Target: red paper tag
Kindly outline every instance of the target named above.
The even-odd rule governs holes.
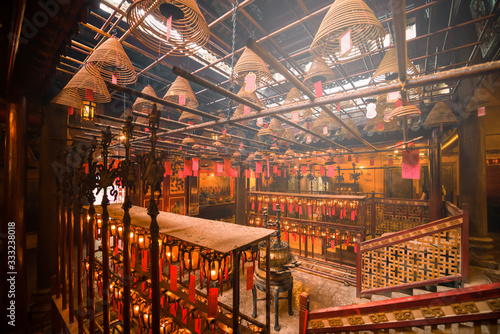
[[[348,30],[347,32],[343,34],[340,38],[340,55],[343,56],[349,53],[352,47],[351,36],[351,30]]]
[[[387,94],[387,102],[392,102],[396,101],[399,97],[399,91],[394,91],[396,92],[391,92]]]
[[[259,162],[254,163],[256,164],[256,168],[255,172],[260,174],[262,171],[262,164]]]
[[[165,161],[165,171],[164,176],[170,175],[171,177],[172,173],[171,166],[171,162],[169,161]]]
[[[337,105],[337,114],[340,110],[340,102],[338,102]]]
[[[244,115],[250,114],[251,109],[250,108],[249,106],[245,105],[244,106]]]
[[[329,165],[327,169],[327,176],[330,177],[334,177],[335,167],[333,165]]]
[[[181,92],[179,95],[179,105],[185,105],[185,97]]]
[[[247,266],[246,279],[246,289],[247,291],[252,290],[253,286],[254,267],[253,266],[249,266],[248,268]]]
[[[299,206],[299,215],[302,215],[302,206]]]
[[[198,171],[199,169],[199,158],[192,158],[192,170],[194,171]]]
[[[285,204],[283,203],[281,203],[280,208],[281,208],[281,212],[284,212],[285,210]]]
[[[354,222],[355,218],[355,211],[353,211],[355,210],[351,211],[351,220],[353,220]]]
[[[72,107],[68,107],[68,115],[73,115],[74,113],[74,108]]]
[[[93,91],[94,90],[86,88],[88,89],[85,90],[85,99],[89,101],[94,101],[94,96]]]
[[[256,122],[257,126],[262,126],[263,124],[263,117],[258,117]]]
[[[305,245],[306,241],[306,235],[303,235],[302,238],[302,243],[304,243]]]
[[[210,288],[209,290],[208,299],[207,297],[208,306],[207,317],[211,318],[215,318],[217,316],[218,298],[218,288]]]
[[[299,112],[300,111],[296,110],[292,112],[292,122],[299,122]]]
[[[173,265],[170,265],[170,289],[173,291],[177,291],[177,266]]]
[[[335,240],[332,239],[331,242],[331,248],[335,248]]]
[[[292,238],[293,236],[294,241],[296,241],[296,233],[292,233]]]
[[[167,29],[166,36],[166,41],[168,41],[171,35],[172,16],[170,15],[167,19],[166,25]]]
[[[370,166],[374,166],[375,162],[373,158],[370,158]]]
[[[251,204],[251,210],[255,210],[255,204],[253,201]]]
[[[328,126],[324,126],[323,129],[323,135],[327,135],[328,133]]]
[[[323,82],[319,81],[314,84],[315,93],[317,98],[322,97],[323,95],[322,83]]]
[[[359,157],[355,157],[355,163],[359,163]]]
[[[112,74],[112,84],[117,84],[117,76],[114,72],[114,74]]]
[[[163,259],[160,258],[159,261],[159,279],[160,283],[162,281],[163,265]]]
[[[478,117],[480,117],[485,116],[486,112],[485,114],[485,107],[482,107],[478,108]]]
[[[388,158],[388,163],[389,165],[393,165],[393,158]]]
[[[252,92],[256,90],[256,75],[253,73],[249,73],[245,78],[245,91],[248,92]]]
[[[148,254],[147,250],[143,250],[142,253],[142,262],[141,267],[142,271],[146,271],[148,270],[147,265],[147,260]]]
[[[187,324],[187,313],[188,309],[186,308],[182,308],[181,313],[182,320],[184,324]]]
[[[405,150],[402,154],[403,159],[402,164],[402,179],[420,179],[420,163],[419,150],[413,150],[409,152]]]
[[[325,170],[324,166],[320,166],[320,172],[319,170],[320,175],[324,175],[325,174]]]
[[[201,318],[196,318],[195,321],[195,331],[197,334],[201,334]]]

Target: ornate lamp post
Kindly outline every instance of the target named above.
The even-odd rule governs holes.
[[[132,206],[132,203],[130,197],[130,190],[135,191],[135,180],[136,182],[134,163],[130,158],[130,140],[132,137],[133,131],[132,116],[128,116],[122,130],[124,136],[125,160],[121,161],[118,167],[118,173],[122,188],[125,187],[125,195],[124,202],[122,207],[124,211],[123,222],[123,262],[124,266],[123,289],[123,302],[124,306],[123,313],[124,333],[130,333],[131,303],[130,297],[131,289],[131,284],[132,278],[130,264],[130,231],[131,219],[129,211]]]
[[[109,125],[101,134],[101,141],[103,164],[97,166],[99,173],[98,191],[103,191],[102,208],[102,254],[103,276],[103,330],[106,334],[110,332],[109,303],[109,243],[108,228],[109,214],[107,208],[109,204],[108,194],[107,191],[108,187],[112,187],[110,194],[116,198],[117,192],[114,186],[114,181],[117,176],[117,170],[109,166],[108,165],[108,161],[109,147],[114,136],[112,134]]]
[[[151,188],[151,197],[147,211],[148,214],[151,218],[150,230],[151,240],[150,246],[152,287],[152,303],[151,326],[153,334],[160,334],[160,301],[159,262],[159,246],[158,242],[159,232],[159,227],[157,221],[157,216],[159,212],[155,196],[157,191],[160,198],[162,192],[162,183],[165,170],[162,156],[156,153],[157,131],[159,126],[160,112],[154,103],[153,109],[149,117],[149,129],[151,133],[151,150],[149,154],[145,155],[141,161],[141,178],[143,190],[146,194]]]

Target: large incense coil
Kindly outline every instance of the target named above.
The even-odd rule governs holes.
[[[247,100],[248,101],[258,105],[261,107],[263,107],[263,106],[256,93],[254,92],[248,92],[242,87],[236,95]],[[239,102],[235,102],[235,104],[240,104]]]
[[[323,84],[331,82],[336,79],[335,78],[334,74],[330,67],[326,63],[325,61],[320,58],[315,58],[312,63],[304,78],[303,83],[311,87],[320,80]]]
[[[82,100],[78,97],[73,96],[69,95],[63,90],[61,90],[57,96],[53,98],[50,102],[54,104],[70,107],[77,109],[80,109],[82,106]]]
[[[354,122],[350,118],[345,120],[344,121],[345,125],[355,132],[358,136],[361,136],[361,134],[358,129]],[[347,130],[345,126],[342,126],[339,136],[343,138],[347,138],[349,139],[353,137],[354,137],[352,133]]]
[[[388,122],[384,121],[384,118],[382,114],[378,114],[375,118],[371,119],[369,119],[363,130],[368,134],[393,132],[400,131],[401,129],[398,124],[394,121]]]
[[[299,102],[303,102],[306,100],[305,99],[299,89],[295,87],[293,87],[288,94],[283,103],[283,105],[294,104]],[[314,110],[310,108],[305,108],[307,109],[302,109],[298,110],[299,114],[299,120],[306,120],[313,116],[314,114]],[[292,113],[289,113],[288,116],[291,120],[292,116]]]
[[[185,111],[183,111],[179,118],[179,121],[182,122],[187,123],[191,122],[194,124],[198,124],[203,122],[203,120],[202,116],[198,115]]]
[[[154,102],[151,101],[143,98],[142,97],[138,97],[134,103],[132,107],[134,111],[135,110],[141,112],[145,109],[150,111],[153,107]],[[147,94],[154,97],[157,97],[157,95],[153,88],[149,85],[147,85],[141,92],[145,94]]]
[[[106,85],[104,81],[99,74],[93,75],[83,68],[78,71],[63,89],[65,93],[71,96],[80,98],[82,100],[86,100],[87,90],[92,90],[93,94],[93,102],[100,103],[106,103],[112,101]]]
[[[278,139],[278,144],[279,146],[283,146],[287,144],[289,139],[291,141],[295,141],[295,137],[293,133],[290,129],[285,129],[280,136],[282,138],[287,140],[286,140],[282,140]]]
[[[396,49],[391,47],[386,53],[379,66],[371,78],[370,83],[379,83],[389,81],[396,80],[398,76],[398,67],[396,53]],[[416,77],[419,73],[415,66],[407,56],[406,60],[407,68],[406,73],[408,78]]]
[[[470,114],[477,112],[477,109],[484,107],[489,109],[493,107],[500,107],[500,102],[486,87],[480,87],[475,90],[474,94],[466,108],[465,112]]]
[[[451,109],[443,102],[437,102],[427,117],[423,125],[426,127],[439,127],[443,125],[454,125],[458,123],[458,121],[456,117],[453,113]]]
[[[108,82],[113,82],[113,75],[115,78],[116,84],[123,85],[131,84],[137,82],[137,76],[134,68],[130,60],[118,39],[114,37],[109,38],[92,53],[85,64],[85,68],[93,75],[100,74],[103,79]]]
[[[133,36],[149,49],[161,54],[167,54],[170,56],[187,56],[197,52],[208,42],[210,35],[210,29],[202,14],[194,0],[137,0],[127,9],[127,22]],[[172,16],[170,33],[167,24],[167,17]]]
[[[315,58],[320,57],[327,61],[332,57],[337,64],[358,59],[375,50],[382,47],[382,42],[386,32],[369,7],[362,0],[336,0],[331,6],[324,18],[311,45],[310,50],[311,55]],[[351,50],[345,54],[341,54],[340,43],[340,37],[350,30],[351,32]]]
[[[184,105],[190,108],[195,108],[199,105],[194,93],[189,83],[185,78],[178,76],[166,93],[163,99],[179,104],[179,99],[182,94],[184,97]]]
[[[395,119],[396,118],[403,117],[405,116],[409,118],[415,117],[421,115],[421,113],[419,109],[414,105],[406,105],[408,106],[403,106],[397,107],[391,111],[391,113],[388,119],[391,121]]]
[[[247,75],[251,74],[255,74],[255,80],[256,88],[260,87],[267,84],[271,83],[273,79],[271,74],[269,71],[267,66],[263,60],[249,48],[245,48],[245,49],[234,67],[233,74],[233,79],[239,86],[245,87],[245,82]]]
[[[318,134],[323,134],[323,129],[326,125],[328,127],[328,131],[336,130],[340,128],[340,124],[336,121],[323,110],[322,110],[316,119],[312,127],[312,131]]]
[[[280,135],[283,133],[284,129],[281,123],[278,119],[273,117],[271,120],[271,122],[269,124],[269,129],[275,134]]]

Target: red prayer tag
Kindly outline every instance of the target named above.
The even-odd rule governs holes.
[[[405,150],[402,154],[403,159],[402,164],[402,179],[420,179],[420,163],[419,150],[413,150],[409,152]]]
[[[391,92],[387,94],[387,102],[391,102],[396,101],[399,97],[399,93],[400,95],[399,91],[394,91],[396,92]]]
[[[262,171],[262,164],[260,162],[256,162],[256,168],[255,172],[260,174]]]
[[[185,105],[185,98],[183,94],[181,92],[179,95],[179,105]]]
[[[302,238],[302,243],[304,243],[305,245],[306,241],[306,235],[303,235]]]
[[[117,84],[117,76],[115,72],[113,75],[112,73],[112,84]]]
[[[351,211],[351,220],[353,220],[354,222],[355,218],[355,211]]]
[[[299,122],[299,112],[300,111],[296,110],[292,112],[292,122]]]
[[[294,241],[296,241],[296,233],[292,233],[292,238],[293,236]]]
[[[388,158],[388,163],[389,165],[393,165],[393,158]]]
[[[341,111],[340,110],[340,102],[338,102],[337,105],[337,112]]]
[[[322,83],[323,82],[319,81],[314,84],[315,93],[317,98],[322,97],[323,95]]]
[[[163,265],[163,259],[159,259],[159,279],[160,283],[162,281]]]
[[[192,170],[194,171],[198,171],[199,169],[199,159],[197,158],[192,158]]]
[[[330,177],[334,177],[334,174],[335,170],[333,165],[329,165],[327,169],[327,176]]]
[[[307,172],[306,166],[302,166],[301,168],[301,172],[302,174],[306,174]]]
[[[168,41],[171,35],[172,18],[172,15],[170,15],[167,19],[166,26],[167,30],[166,35],[166,41]]]
[[[285,204],[283,203],[281,203],[280,207],[282,212],[286,211],[285,210]]]
[[[248,268],[247,266],[247,270],[246,275],[247,273],[246,280],[246,290],[252,290],[253,286],[254,266],[249,266]]]
[[[94,96],[93,91],[94,90],[86,88],[88,89],[85,90],[85,99],[89,101],[94,101]]]
[[[480,117],[485,116],[486,112],[485,111],[485,107],[482,107],[478,108],[478,117]]]
[[[319,175],[324,175],[325,174],[325,170],[324,166],[321,166],[320,169],[319,173],[321,174]]]
[[[201,318],[196,318],[195,321],[195,331],[197,334],[201,334]]]
[[[370,158],[370,166],[374,166],[375,164],[375,162],[373,158]]]
[[[165,171],[164,176],[172,175],[171,164],[171,162],[169,161],[165,161]]]
[[[74,113],[74,108],[72,107],[68,107],[68,115],[73,115]]]
[[[351,30],[348,30],[347,32],[343,34],[340,38],[340,55],[343,56],[349,53],[352,47],[351,34]]]
[[[147,255],[148,251],[147,250],[143,250],[142,253],[142,262],[141,267],[142,271],[146,271],[148,270],[147,267]]]
[[[259,117],[258,119],[257,117],[257,123],[256,121],[257,126],[262,126],[263,124],[263,117]]]
[[[327,135],[328,133],[328,126],[324,126],[323,129],[323,135]]]
[[[302,206],[299,206],[299,215],[302,215]]]
[[[359,157],[355,157],[355,163],[359,163]]]
[[[187,324],[188,316],[187,318],[187,313],[188,309],[186,308],[182,308],[181,314],[182,320],[184,324]]]
[[[173,265],[170,265],[170,289],[173,291],[177,291],[177,266]]]
[[[245,78],[245,91],[248,92],[252,92],[256,90],[256,75],[253,73],[249,73]]]
[[[251,209],[254,210],[255,210],[255,204],[253,201],[251,204]]]
[[[331,240],[331,248],[335,248],[335,240]]]
[[[210,318],[214,318],[217,316],[218,296],[218,288],[210,288],[207,300],[208,304],[208,309],[207,316]]]
[[[246,105],[244,107],[244,115],[250,114],[250,107]]]

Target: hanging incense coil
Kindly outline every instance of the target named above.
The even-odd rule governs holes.
[[[280,135],[283,133],[284,129],[280,121],[276,118],[272,118],[271,122],[269,124],[269,129],[275,134]]]
[[[313,132],[323,135],[323,129],[326,125],[328,127],[328,131],[336,130],[340,128],[340,124],[336,121],[323,110],[322,110],[318,116],[313,124],[312,129]]]
[[[198,115],[185,111],[183,111],[179,118],[179,122],[187,123],[191,122],[194,124],[198,124],[203,122],[203,120],[202,116]]]
[[[153,109],[153,104],[155,103],[151,101],[143,98],[142,97],[138,97],[134,103],[132,107],[132,109],[137,111],[142,112],[146,109],[148,113]],[[145,94],[147,94],[154,97],[157,97],[156,93],[153,88],[149,85],[147,85],[141,92]]]
[[[322,85],[323,84],[331,82],[336,79],[335,78],[334,74],[330,67],[327,65],[325,61],[320,58],[315,58],[312,63],[304,78],[303,83],[309,86],[313,87],[316,82],[321,81]]]
[[[369,7],[362,0],[336,0],[331,6],[324,18],[312,43],[310,49],[311,54],[314,58],[321,57],[328,62],[330,56],[335,60],[335,64],[338,64],[358,59],[377,49],[382,47],[382,42],[386,32]],[[341,55],[340,37],[350,30],[352,49]]]
[[[295,87],[293,87],[288,94],[283,103],[283,105],[293,104],[296,103],[306,101],[301,92]],[[314,110],[310,108],[305,108],[307,109],[302,109],[298,110],[299,114],[299,120],[306,120],[313,116],[314,114]],[[291,120],[292,118],[292,113],[288,113],[287,115]]]
[[[396,80],[398,77],[398,67],[396,53],[396,49],[391,47],[386,53],[379,66],[375,72],[370,80],[370,83],[379,83],[383,82]],[[407,69],[406,73],[408,78],[416,77],[419,73],[415,66],[408,57],[406,59]]]
[[[163,99],[192,108],[197,108],[199,104],[191,87],[188,81],[182,77],[178,76],[166,93]],[[184,103],[182,104],[180,99],[184,98]]]
[[[389,122],[385,122],[382,114],[378,114],[375,118],[371,119],[369,119],[363,130],[369,135],[371,134],[378,133],[384,133],[391,132],[400,131],[401,129],[398,124],[394,121]]]
[[[477,112],[477,109],[484,107],[489,109],[493,107],[500,107],[500,103],[498,99],[490,93],[486,87],[480,87],[475,90],[474,94],[466,108],[465,112],[470,114]]]
[[[397,107],[392,110],[390,115],[388,118],[390,122],[396,118],[407,116],[409,118],[415,117],[421,115],[421,113],[419,109],[414,105],[405,105],[407,106],[403,106]]]
[[[92,53],[85,64],[85,68],[93,75],[100,74],[103,79],[108,82],[116,81],[116,84],[123,85],[132,84],[137,81],[137,76],[134,68],[130,60],[119,41],[116,37],[113,36],[109,38]]]
[[[202,14],[194,0],[137,0],[127,9],[127,22],[133,36],[144,45],[155,52],[172,56],[187,56],[197,52],[208,42],[210,35],[210,29]],[[171,26],[169,30],[168,18],[171,17]]]
[[[88,96],[87,95],[88,90],[91,90],[93,94],[93,102],[98,103],[106,103],[112,101],[106,85],[104,81],[99,74],[93,75],[83,68],[78,71],[63,89],[65,93],[71,96],[80,98],[82,100],[86,100]]]
[[[182,140],[182,144],[185,145],[191,145],[196,143],[195,139],[192,138],[188,136]]]
[[[273,135],[273,131],[267,126],[262,127],[258,132],[258,135],[261,136],[269,136]]]
[[[443,102],[437,102],[427,117],[423,125],[428,128],[435,127],[454,125],[458,123],[458,121],[456,117],[453,113],[451,109]]]
[[[261,102],[257,96],[255,92],[246,92],[243,86],[239,91],[237,95],[261,107],[263,107],[262,103]],[[245,105],[243,104],[239,104],[234,113],[233,116],[243,116],[245,111],[245,107]],[[246,109],[249,110],[249,114],[253,114],[257,112],[258,111],[250,107],[247,107]],[[255,121],[251,120],[247,120],[242,124],[246,125],[250,125]]]
[[[73,96],[69,95],[63,90],[61,90],[58,95],[51,100],[50,103],[57,104],[63,106],[71,107],[76,109],[80,109],[82,106],[82,100],[78,97]]]
[[[359,136],[361,136],[361,134],[358,129],[354,122],[350,118],[346,120],[344,120],[345,125],[349,127],[351,129]],[[354,137],[352,133],[347,130],[345,126],[343,126],[340,132],[339,136],[343,138],[349,138]]]
[[[271,83],[273,79],[271,74],[269,71],[267,66],[263,60],[249,48],[245,48],[245,49],[234,67],[233,74],[233,80],[239,85],[244,88],[246,83],[246,79],[247,75],[251,74],[255,74],[255,87],[257,88],[267,84]]]
[[[292,131],[293,130],[287,129],[286,128],[280,136],[281,137],[286,140],[282,140],[278,140],[278,145],[283,146],[287,144],[288,142],[287,140],[292,141],[295,141],[295,136]]]

